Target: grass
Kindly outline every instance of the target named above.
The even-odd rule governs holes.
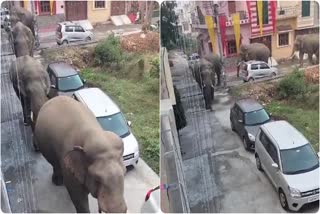
[[[139,143],[141,158],[157,173],[159,173],[159,93],[159,80],[145,75],[139,80],[128,77],[124,77],[121,73],[97,72],[92,68],[88,68],[81,71],[81,75],[86,79],[89,85],[99,87],[111,97],[117,104],[125,115],[126,119],[132,121],[132,130]]]

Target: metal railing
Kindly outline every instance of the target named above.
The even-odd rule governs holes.
[[[298,15],[298,8],[295,6],[291,7],[279,8],[278,7],[276,15],[276,19],[283,19],[297,17]]]

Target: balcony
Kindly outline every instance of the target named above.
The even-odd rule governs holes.
[[[298,16],[299,14],[297,6],[293,6],[295,7],[278,8],[277,9],[276,19],[279,20],[287,19],[290,18],[294,18]]]

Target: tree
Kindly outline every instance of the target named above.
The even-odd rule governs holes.
[[[168,49],[172,49],[172,44],[176,44],[177,40],[176,36],[177,32],[176,24],[177,22],[178,17],[175,13],[174,9],[177,5],[176,2],[172,1],[166,1],[161,4],[161,45],[167,48]]]

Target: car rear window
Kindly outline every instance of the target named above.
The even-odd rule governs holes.
[[[62,25],[58,24],[56,30],[57,32],[61,32],[61,26]]]

